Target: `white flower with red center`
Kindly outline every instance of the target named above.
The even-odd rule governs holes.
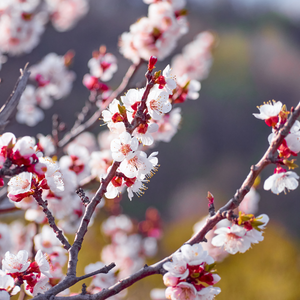
[[[199,92],[201,88],[201,84],[199,81],[192,79],[192,80],[187,76],[189,75],[185,74],[181,76],[176,78],[177,83],[178,85],[178,87],[177,92],[178,90],[181,95],[179,95],[182,99],[179,101],[176,102],[184,102],[187,98],[190,99],[195,100],[199,98]]]
[[[115,56],[113,54],[109,53],[104,53],[106,54],[99,53],[99,55],[90,59],[88,63],[88,67],[90,68],[90,73],[91,75],[101,79],[103,81],[109,81],[117,70],[117,60]],[[101,48],[100,46],[100,50],[101,52]]]
[[[38,160],[42,163],[46,165],[47,169],[46,174],[45,172],[46,185],[48,185],[44,188],[48,188],[54,193],[58,193],[64,191],[64,184],[58,163],[54,161],[49,157],[42,157]]]
[[[52,287],[51,286],[49,283],[49,278],[46,276],[43,275],[39,278],[33,278],[33,280],[35,279],[38,281],[33,284],[25,281],[25,285],[26,293],[30,295],[31,296],[36,296],[39,294],[43,294],[48,290]]]
[[[265,214],[263,214],[259,216],[254,219],[256,220],[263,223],[263,224],[258,226],[259,231],[254,228],[247,231],[246,236],[250,239],[251,243],[258,243],[264,239],[262,230],[266,228],[265,227],[269,221],[269,217]]]
[[[281,146],[280,146],[278,150],[285,150],[284,148],[285,145],[288,149],[286,150],[291,150],[287,152],[289,152],[293,155],[296,156],[296,154],[300,152],[300,123],[297,119],[290,130],[290,133],[288,134],[284,140],[285,140],[286,144],[283,142]],[[272,141],[274,134],[273,132],[269,137],[269,143]],[[280,148],[282,148],[283,146],[283,149]]]
[[[54,142],[51,135],[44,136],[43,134],[37,134],[39,141],[37,145],[38,149],[42,151],[43,152],[45,156],[50,156],[54,154],[56,150],[54,144]]]
[[[26,271],[30,265],[30,261],[28,259],[28,252],[24,250],[21,250],[15,255],[7,251],[3,260],[2,261],[2,269],[7,273],[21,273]]]
[[[231,254],[235,254],[239,252],[243,253],[249,249],[251,245],[250,239],[246,236],[246,231],[247,230],[242,227],[235,224],[230,227],[222,227],[215,230],[214,232],[216,235],[212,240],[212,245],[216,246],[217,247],[224,247],[224,250]]]
[[[36,262],[40,272],[49,278],[53,277],[52,276],[50,273],[50,267],[49,263],[47,259],[47,255],[42,253],[42,251],[40,250],[38,250],[35,257],[35,262]]]
[[[143,182],[147,182],[149,181],[138,180],[138,179],[134,177],[135,178],[128,178],[125,182],[125,183],[128,188],[127,187],[128,197],[131,201],[133,197],[133,193],[138,194],[136,195],[141,196],[144,194],[144,190],[148,189],[147,188],[143,183]]]
[[[273,193],[278,194],[284,191],[285,192],[291,190],[295,190],[298,186],[298,181],[299,177],[295,172],[291,171],[286,171],[282,168],[278,168],[274,170],[276,173],[270,176],[264,183],[264,189],[267,190],[271,190]]]
[[[175,89],[177,85],[175,80],[175,76],[172,76],[171,71],[171,69],[169,65],[167,65],[167,66],[163,71],[163,75],[162,75],[157,78],[157,82],[159,85],[159,89],[160,89],[164,88],[169,95],[171,95],[173,94],[173,90]]]
[[[14,134],[9,132],[7,132],[3,134],[0,137],[0,146],[1,152],[3,152],[2,148],[5,147],[7,147],[11,141],[12,145],[14,145],[16,142],[16,138]]]
[[[112,158],[116,161],[120,162],[131,154],[132,152],[137,150],[139,144],[138,140],[134,137],[132,138],[130,134],[127,132],[125,132],[120,135],[118,139],[114,139],[111,143]]]
[[[202,244],[196,244],[192,245],[186,244],[181,247],[181,251],[185,258],[185,259],[190,266],[199,265],[203,263],[211,264],[214,262],[213,258],[208,255],[207,251],[204,251],[201,245]]]
[[[13,162],[16,164],[21,165],[23,164],[28,165],[32,163],[36,158],[37,160],[36,151],[35,142],[34,138],[27,136],[26,136],[19,139],[14,146],[13,151]]]
[[[168,93],[159,89],[154,87],[155,88],[152,88],[148,96],[146,103],[150,116],[155,120],[160,120],[164,114],[169,112],[171,110],[172,106],[170,102],[169,101],[169,97]]]
[[[129,154],[121,163],[119,168],[120,172],[124,173],[125,176],[129,178],[134,178],[134,177],[143,179],[146,175],[150,173],[153,168],[153,164],[150,161],[145,152],[141,151],[136,151],[136,152]]]
[[[153,134],[158,131],[159,127],[159,125],[155,123],[149,123],[151,124],[145,123],[147,124],[141,124],[134,130],[133,135],[135,137],[144,145],[148,146],[152,145],[154,141]]]
[[[20,291],[20,287],[15,285],[14,279],[9,275],[5,274],[6,273],[1,270],[0,271],[0,299],[3,300],[10,300],[10,295],[14,295],[18,293]]]
[[[278,116],[282,108],[282,104],[280,101],[276,102],[275,101],[272,103],[265,104],[259,107],[258,108],[260,112],[259,114],[255,113],[253,113],[254,116],[259,119],[264,120],[268,126],[274,126],[278,123],[279,119],[279,117]]]
[[[192,284],[185,282],[181,282],[174,287],[168,287],[166,290],[165,295],[167,299],[174,300],[191,300],[198,299],[197,292],[197,291],[193,284]]]
[[[141,88],[143,89],[129,89],[124,96],[121,96],[121,100],[123,104],[126,108],[128,112],[132,113],[135,111],[137,111],[138,106],[142,99],[143,95],[145,91],[145,88]],[[133,115],[129,114],[128,117],[129,122],[133,121],[132,120],[132,116]]]
[[[103,110],[102,113],[103,121],[108,124],[107,125],[110,131],[114,134],[118,134],[118,135],[127,130],[126,129],[126,128],[123,122],[124,122],[124,118],[120,113],[119,108],[120,102],[116,99],[114,99],[110,104],[107,109]]]
[[[24,198],[28,196],[34,192],[31,190],[32,180],[32,173],[27,172],[23,172],[11,178],[9,182],[8,183],[9,189],[8,198],[12,200],[13,201],[19,202],[20,201]]]
[[[31,52],[34,47],[38,44],[40,36],[43,32],[45,27],[45,20],[44,15],[42,12],[29,14],[20,10],[19,6],[19,2],[18,4],[11,8],[11,10],[5,13],[1,14],[0,25],[0,52],[6,52],[11,55],[17,55]]]
[[[60,56],[55,53],[48,53],[43,59],[40,63],[35,65],[30,68],[31,73],[30,78],[36,81],[39,86],[40,91],[40,95],[49,96],[54,99],[58,100],[68,95],[71,91],[73,82],[75,79],[75,73],[68,70],[65,64],[65,60],[64,56]],[[42,94],[41,90],[44,90]],[[48,100],[45,101],[48,102]]]
[[[172,257],[172,262],[168,262],[164,263],[163,268],[169,272],[171,276],[177,277],[180,279],[185,279],[188,277],[189,273],[188,267],[187,266],[187,262],[184,255],[181,253],[175,253]]]

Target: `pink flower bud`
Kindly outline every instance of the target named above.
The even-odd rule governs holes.
[[[151,56],[149,60],[148,66],[148,70],[151,71],[155,68],[155,65],[157,61],[157,58],[155,56]]]

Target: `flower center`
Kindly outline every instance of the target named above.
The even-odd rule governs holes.
[[[121,149],[120,147],[120,151],[125,157],[129,152],[133,151],[132,150],[129,144],[122,144]]]

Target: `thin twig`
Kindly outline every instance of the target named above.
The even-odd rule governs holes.
[[[27,63],[24,68],[24,70],[20,69],[21,75],[17,81],[15,86],[10,96],[0,110],[0,132],[4,132],[3,131],[8,123],[9,123],[9,119],[12,115],[17,106],[22,95],[26,87],[26,85],[30,75],[30,73],[27,69]]]
[[[85,275],[78,277],[77,276],[78,281],[80,281],[90,277],[94,276],[98,274],[106,274],[116,266],[116,264],[115,263],[111,263],[111,264],[100,269]]]
[[[297,119],[300,115],[300,102],[295,109],[291,114],[287,122],[279,131],[276,135],[271,144],[259,162],[255,165],[251,166],[250,171],[248,175],[240,187],[235,194],[233,198],[229,200],[227,204],[218,210],[214,216],[207,219],[206,223],[201,230],[190,239],[187,243],[192,244],[202,242],[207,232],[213,228],[219,221],[227,217],[227,214],[232,210],[238,207],[246,195],[250,190],[253,185],[255,180],[265,167],[272,163],[276,161],[278,147],[280,146],[284,139],[289,133],[291,128]]]
[[[14,206],[12,207],[4,208],[0,208],[0,214],[3,214],[10,213],[20,210],[20,209]]]
[[[43,200],[41,194],[41,190],[37,190],[33,195],[37,202],[42,208],[48,220],[50,226],[53,230],[56,235],[56,236],[66,250],[68,250],[72,247],[71,246],[63,234],[63,233],[57,226],[55,222],[55,220],[52,214],[48,208],[47,206],[47,202]]]
[[[85,123],[75,128],[74,128],[61,139],[58,143],[58,148],[62,148],[72,141],[79,135],[83,132],[90,129],[92,127],[98,122],[102,112],[113,100],[114,99],[120,96],[129,84],[133,76],[139,68],[140,67],[142,63],[141,62],[138,64],[132,64],[129,68],[122,81],[120,85],[110,96],[102,105],[100,109],[95,112]]]

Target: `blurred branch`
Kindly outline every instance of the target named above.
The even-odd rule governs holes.
[[[26,87],[26,85],[30,75],[30,73],[27,69],[27,63],[24,68],[24,70],[20,69],[21,75],[17,81],[15,86],[10,96],[0,110],[0,131],[1,133],[9,122],[9,119],[12,115],[17,106],[22,95]]]
[[[86,122],[82,124],[77,127],[73,127],[58,143],[58,148],[62,148],[77,137],[79,135],[85,131],[90,129],[92,127],[98,122],[102,112],[114,99],[118,97],[122,94],[129,84],[132,78],[142,64],[142,62],[141,62],[137,64],[132,64],[127,71],[120,85],[119,86],[110,96],[103,104],[100,109],[95,112]]]

